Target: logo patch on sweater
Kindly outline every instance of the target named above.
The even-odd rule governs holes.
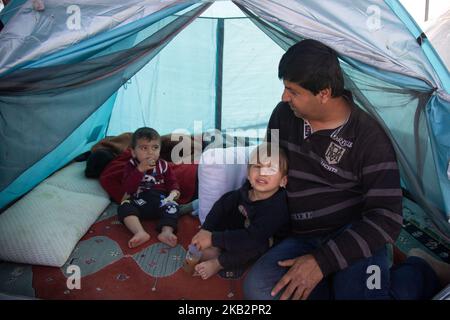
[[[346,150],[346,149],[333,142],[331,142],[327,149],[325,153],[325,159],[327,160],[328,164],[338,164]]]
[[[147,202],[145,200],[141,199],[135,199],[134,201],[137,205],[142,206],[146,204]]]

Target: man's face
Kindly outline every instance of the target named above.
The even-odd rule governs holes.
[[[315,95],[310,91],[293,82],[287,80],[283,80],[285,88],[282,95],[282,101],[288,103],[291,109],[294,113],[296,117],[302,118],[307,120],[314,119],[319,115],[321,111],[321,107],[319,101],[319,97]]]

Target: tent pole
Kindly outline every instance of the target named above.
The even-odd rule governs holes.
[[[424,22],[427,22],[428,21],[429,11],[429,0],[426,0],[425,5],[425,11]]]
[[[218,19],[217,28],[217,40],[216,63],[216,82],[215,86],[216,88],[215,121],[215,128],[218,130],[222,130],[222,95],[223,73],[223,68],[224,34],[224,19]]]

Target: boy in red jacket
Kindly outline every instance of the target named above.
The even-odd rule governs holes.
[[[160,136],[155,129],[144,127],[139,129],[132,135],[131,147],[132,157],[124,169],[123,182],[123,186],[126,193],[118,209],[118,216],[120,221],[124,223],[129,230],[133,233],[133,237],[129,240],[128,245],[131,248],[137,247],[150,239],[150,235],[145,231],[139,219],[149,219],[160,218],[157,228],[159,233],[158,238],[160,241],[172,247],[176,246],[177,242],[177,238],[175,234],[177,227],[177,221],[179,214],[178,205],[175,201],[180,195],[179,186],[174,175],[166,161],[160,158],[161,141]]]

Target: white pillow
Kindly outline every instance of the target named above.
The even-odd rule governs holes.
[[[61,189],[79,193],[85,193],[97,196],[104,198],[109,198],[108,194],[101,186],[98,179],[86,178],[84,174],[84,170],[86,166],[86,162],[74,162],[61,170],[57,172],[41,183],[44,184],[48,184],[57,187]]]
[[[201,157],[198,169],[199,189],[199,218],[202,225],[205,220],[207,215],[216,201],[224,194],[229,191],[237,189],[241,187],[247,177],[247,166],[249,155],[256,146],[251,146],[247,147],[237,147],[209,149],[204,152]]]
[[[13,262],[60,267],[64,265],[78,241],[87,231],[101,213],[110,203],[109,197],[99,184],[97,180],[85,178],[84,174],[85,162],[81,163],[74,163],[58,172],[44,181],[20,200],[0,215],[0,259]]]

